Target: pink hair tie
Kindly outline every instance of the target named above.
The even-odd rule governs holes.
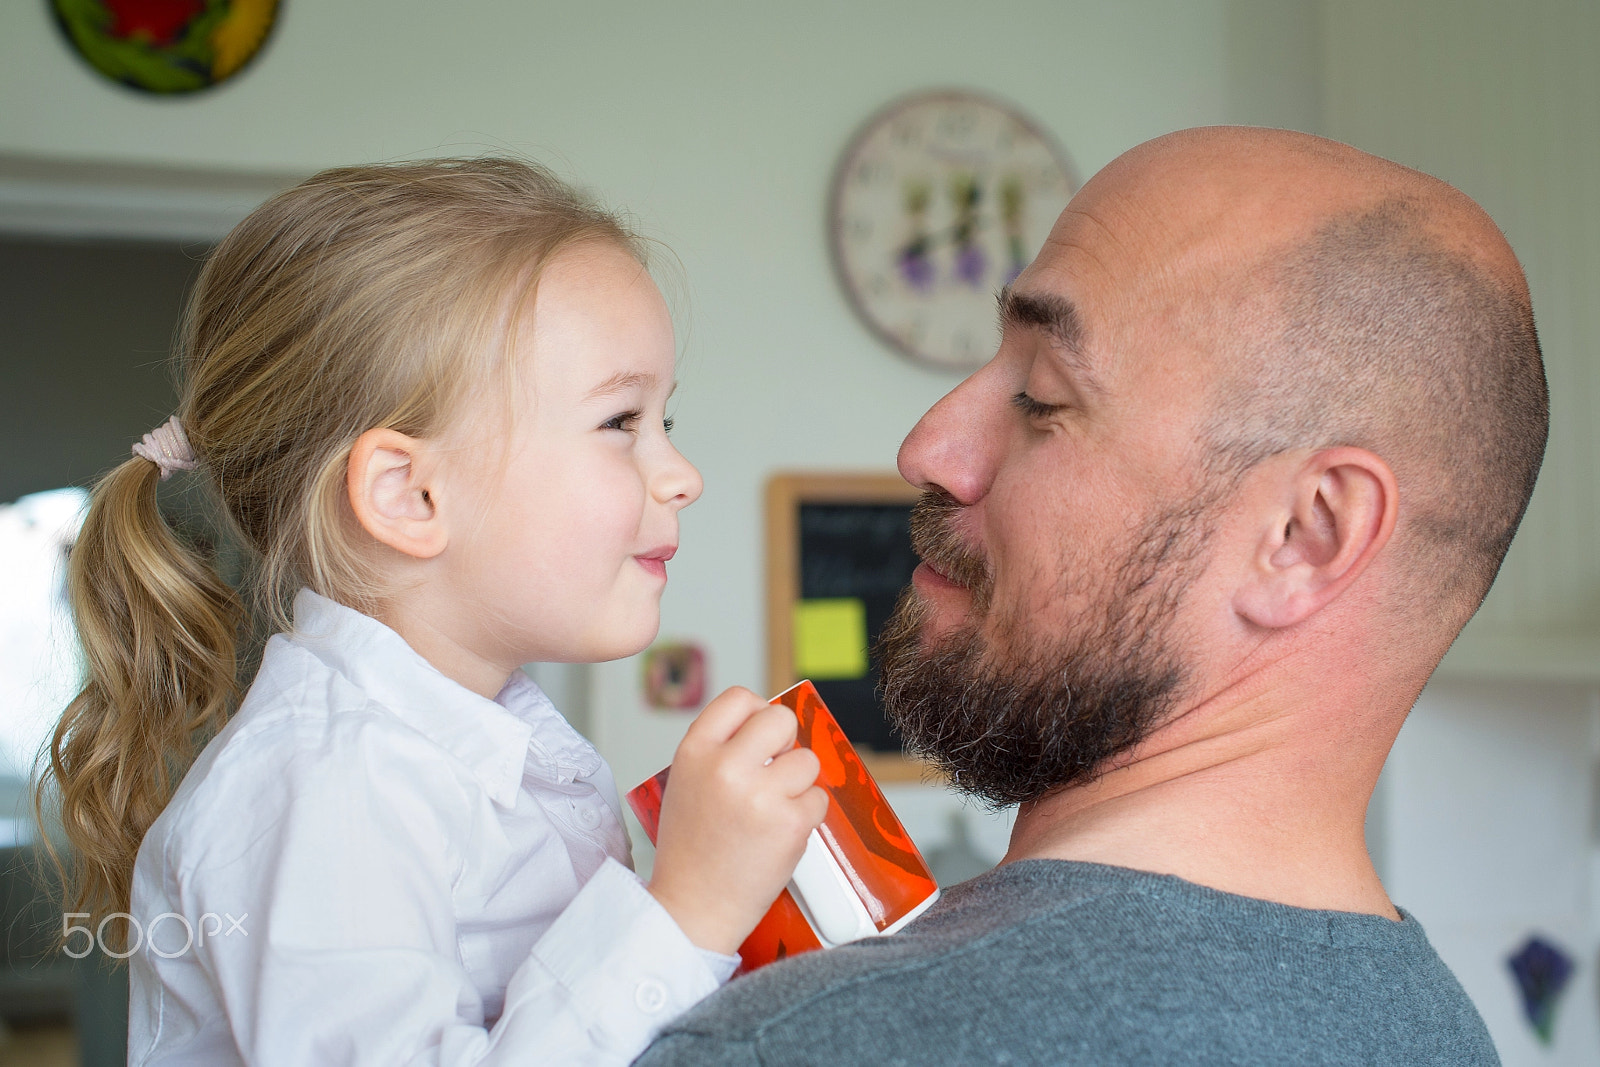
[[[166,480],[174,470],[196,470],[199,464],[193,449],[189,442],[177,417],[173,416],[162,426],[143,436],[142,440],[132,446],[132,453],[153,463],[160,468],[162,481]]]

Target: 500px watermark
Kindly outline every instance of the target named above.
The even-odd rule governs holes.
[[[187,916],[170,912],[159,914],[145,924],[131,914],[118,912],[104,916],[95,928],[73,921],[91,918],[90,913],[64,913],[63,918],[63,953],[74,959],[84,958],[97,948],[111,958],[124,959],[136,953],[148,941],[150,951],[163,958],[175,958],[205,944],[206,940],[238,934],[249,937],[244,925],[249,913],[235,917],[230,914],[204,913],[196,926]],[[123,950],[116,951],[109,947],[105,937],[108,926],[119,919],[128,923],[128,933]],[[84,940],[74,943],[73,937],[82,934]],[[158,945],[158,933],[162,943]]]

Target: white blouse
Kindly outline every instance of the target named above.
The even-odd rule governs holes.
[[[142,843],[132,883],[131,976],[129,1063],[218,1065],[627,1063],[672,1018],[726,981],[737,960],[697,950],[635,876],[614,782],[606,763],[520,671],[493,702],[442,676],[384,624],[304,590],[295,601],[295,631],[269,641],[259,673],[237,714],[203,752]]]

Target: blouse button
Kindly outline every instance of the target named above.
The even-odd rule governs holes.
[[[600,817],[598,813],[591,808],[585,807],[580,807],[577,812],[577,817],[580,824],[586,829],[593,829],[597,828],[600,822]]]
[[[641,1011],[647,1014],[657,1014],[666,1006],[667,998],[667,992],[665,988],[659,981],[652,979],[647,979],[639,983],[636,991],[635,998],[636,1004]]]

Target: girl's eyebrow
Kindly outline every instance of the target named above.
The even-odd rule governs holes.
[[[649,387],[654,385],[657,376],[644,372],[618,372],[589,391],[585,399],[594,399],[621,392],[634,387]]]

